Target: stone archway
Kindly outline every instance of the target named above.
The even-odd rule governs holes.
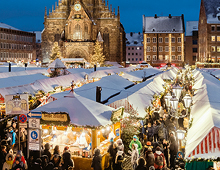
[[[83,58],[87,60],[88,62],[89,54],[89,53],[82,49],[78,48],[71,50],[67,56],[67,58]]]

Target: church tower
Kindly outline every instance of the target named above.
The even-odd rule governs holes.
[[[42,50],[43,62],[48,62],[51,54],[51,50],[55,42],[59,42],[58,43],[62,51],[62,58],[84,58],[86,61],[90,62],[90,57],[93,53],[94,44],[97,40],[97,37],[101,37],[103,40],[103,52],[105,56],[107,61],[111,61],[121,63],[125,61],[125,34],[123,26],[120,21],[120,13],[118,7],[117,16],[114,8],[113,10],[111,4],[109,8],[109,3],[104,0],[59,0],[58,5],[56,2],[50,11],[48,15],[47,10],[45,7],[44,25],[44,29],[42,33]]]

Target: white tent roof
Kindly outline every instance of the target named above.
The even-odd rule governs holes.
[[[37,74],[39,73],[44,74],[48,74],[46,69],[39,69],[37,70],[30,70],[22,71],[12,72],[8,72],[0,73],[0,78],[5,78],[19,76],[23,76]]]
[[[131,72],[123,73],[125,74],[121,76],[123,77],[130,80],[131,81],[142,81],[144,77],[144,73],[146,78],[147,77],[163,72],[159,70],[154,68],[146,68],[142,70],[133,71]]]
[[[60,59],[58,59],[54,60],[51,64],[49,64],[48,68],[66,68],[66,67]]]
[[[100,126],[100,125],[104,126],[108,124],[111,124],[110,118],[113,110],[112,108],[93,101],[80,96],[74,93],[74,94],[70,93],[70,94],[64,97],[52,102],[33,110],[34,111],[48,112],[49,113],[64,112],[68,113],[72,124],[75,124],[81,126],[87,126],[85,125],[94,126]]]
[[[176,74],[172,71],[174,70],[168,70],[166,71],[161,74],[161,78],[164,79],[169,79],[174,80],[172,79],[176,78]]]
[[[220,128],[220,97],[219,93],[220,89],[220,81],[215,78],[207,73],[203,72],[200,72],[195,80],[200,83],[195,84],[196,88],[198,88],[198,90],[193,98],[193,106],[191,112],[191,116],[193,119],[192,127],[189,130],[187,134],[186,155],[186,157],[188,157],[204,139],[214,127],[219,128]],[[216,156],[220,154],[219,150],[214,150],[216,151],[206,153],[206,154],[197,154],[193,157],[210,158],[213,156]],[[202,79],[201,77],[202,74]]]
[[[109,105],[115,102],[122,100],[126,100],[132,105],[134,109],[136,109],[140,117],[144,117],[146,116],[146,112],[145,109],[149,106],[151,105],[151,99],[153,99],[153,96],[156,92],[157,94],[159,93],[163,91],[164,91],[163,86],[164,82],[159,75],[154,78],[151,78],[146,81],[142,83],[140,83],[128,89],[124,90],[121,91],[120,94],[110,99],[109,100],[106,104],[107,105]]]

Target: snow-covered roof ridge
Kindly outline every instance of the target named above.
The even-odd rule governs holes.
[[[126,33],[126,40],[127,38],[126,42],[126,46],[143,46],[142,42],[143,40],[143,33],[136,33],[130,32],[132,33]]]
[[[147,17],[143,16],[143,32],[148,33],[168,33],[183,33],[185,32],[184,23],[184,19],[183,15],[181,16],[173,16],[169,15],[171,16],[163,16]]]
[[[15,30],[20,30],[16,28],[4,23],[0,22],[0,28],[3,28]]]
[[[204,2],[205,10],[207,19],[207,23],[220,23],[220,19],[219,19],[218,15],[220,15],[220,1],[218,0],[203,0]]]

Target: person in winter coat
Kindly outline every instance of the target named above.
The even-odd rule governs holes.
[[[170,152],[170,169],[173,168],[175,168],[175,159],[178,151],[178,147],[176,142],[174,136],[171,136],[170,139],[170,148],[169,146]]]
[[[145,165],[146,164],[146,160],[145,162],[144,158],[140,157],[142,158],[139,158],[138,163],[138,165],[135,170],[148,170]]]
[[[136,148],[136,150],[137,148],[139,155],[142,148],[142,145],[137,136],[135,135],[134,134],[133,139],[130,144],[129,147],[131,149],[132,149],[132,145],[135,144],[136,144],[139,146]]]
[[[65,147],[64,150],[62,157],[63,161],[62,168],[64,170],[68,170],[68,167],[71,167],[69,166],[74,167],[73,162],[71,158],[71,155],[69,151],[69,147]]]
[[[6,146],[1,146],[0,157],[0,167],[2,170],[3,165],[6,160],[7,151],[6,150]]]
[[[146,130],[146,133],[148,141],[151,141],[152,143],[154,134],[154,129],[151,124],[152,123],[148,123],[148,126]]]
[[[163,142],[163,152],[166,160],[167,168],[169,166],[168,153],[168,149],[169,145],[167,141],[164,139]]]
[[[42,165],[41,167],[42,162],[43,161],[39,158],[38,157],[33,165],[33,170],[43,170]]]
[[[60,155],[60,153],[59,146],[57,144],[54,149],[54,151],[53,155],[57,154]]]
[[[2,170],[8,170],[12,169],[12,168],[14,157],[12,153],[8,153],[6,156],[6,161],[3,165],[3,166]]]
[[[50,146],[49,143],[46,143],[45,146],[45,148],[43,152],[42,151],[42,155],[47,155],[49,160],[51,160],[51,154],[49,150],[50,150]]]
[[[55,169],[55,167],[56,167],[60,168],[61,164],[61,156],[60,156],[57,154],[55,154],[52,159],[51,161],[53,164]]]
[[[23,162],[22,162],[20,157],[16,157],[15,160],[14,164],[13,162],[12,170],[24,170],[24,166]]]
[[[12,150],[13,149],[15,144],[16,138],[16,134],[13,129],[13,127],[10,127],[9,130],[9,135],[11,139],[11,144],[10,142],[11,145]]]
[[[122,139],[117,139],[116,144],[117,142],[118,150],[125,152],[124,151],[124,145],[122,141]]]
[[[102,163],[102,157],[100,153],[100,151],[97,147],[97,149],[95,149],[95,154],[94,154],[91,167],[95,170],[102,170],[101,161]]]
[[[147,162],[146,166],[147,170],[148,170],[150,166],[154,166],[155,159],[154,155],[152,151],[152,148],[149,147],[147,152],[146,155],[146,162]]]
[[[117,144],[116,141],[113,145],[113,155],[112,160],[113,164],[112,165],[113,169],[115,169],[115,161],[117,152],[118,152]]]
[[[119,150],[116,155],[115,161],[115,165],[113,170],[122,170],[122,165],[121,167],[124,158],[123,155],[124,152],[121,150],[122,151]]]
[[[45,169],[45,168],[49,162],[48,156],[47,155],[43,155],[41,158],[42,162],[41,163],[42,168]]]
[[[23,164],[24,168],[27,169],[28,167],[27,168],[27,163],[22,153],[23,152],[19,150],[19,152],[18,150],[15,156],[15,158],[13,162],[14,164],[16,159],[16,158],[20,158],[20,160]]]
[[[51,162],[50,161],[44,170],[53,170],[54,168],[54,164]]]
[[[166,164],[164,155],[161,151],[161,149],[159,146],[156,148],[156,152],[154,154],[155,159],[154,166],[156,170],[160,170],[165,167]]]
[[[138,145],[134,143],[132,145],[131,159],[131,163],[132,165],[134,170],[135,170],[135,169],[137,165],[137,161],[139,157],[139,153],[137,147],[138,149]]]

